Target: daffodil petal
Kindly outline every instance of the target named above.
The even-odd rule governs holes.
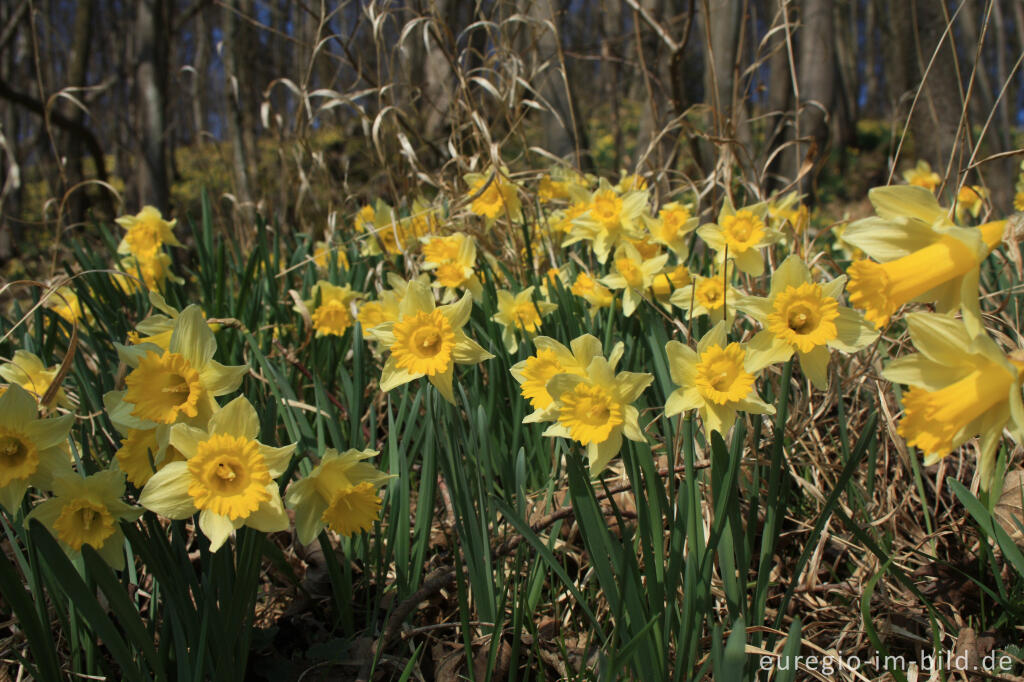
[[[179,520],[192,516],[196,511],[193,499],[188,493],[189,484],[191,479],[186,462],[179,461],[168,464],[154,474],[145,485],[138,501],[145,508],[170,519]]]

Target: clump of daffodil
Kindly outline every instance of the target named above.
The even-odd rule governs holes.
[[[463,178],[468,187],[467,197],[472,197],[469,208],[473,214],[484,217],[489,225],[499,219],[505,218],[517,222],[521,216],[521,205],[516,184],[509,179],[507,170],[503,168],[495,168],[486,173],[467,173]]]
[[[134,345],[142,343],[148,343],[156,345],[163,349],[168,349],[177,318],[180,314],[178,310],[167,304],[163,296],[155,291],[149,291],[149,300],[152,306],[161,312],[150,315],[136,325],[136,333],[131,335],[130,342]],[[206,323],[212,332],[216,332],[222,327],[219,323]]]
[[[448,302],[454,300],[457,296],[456,290],[462,288],[469,290],[478,299],[482,294],[482,285],[474,270],[477,254],[476,242],[472,237],[464,233],[459,232],[445,237],[435,237],[425,240],[423,247],[424,260],[422,270],[434,272],[436,286],[445,288],[444,300]]]
[[[248,368],[244,366],[226,366],[212,359],[218,345],[198,306],[190,305],[176,318],[168,349],[146,342],[132,347],[118,346],[119,357],[132,369],[125,378],[126,389],[122,392],[113,392],[105,398],[113,415],[128,427],[142,429],[182,422],[205,424],[217,408],[216,397],[236,390]]]
[[[164,244],[179,247],[184,246],[174,237],[173,230],[177,220],[166,221],[158,209],[147,205],[136,215],[119,217],[115,221],[127,231],[118,246],[117,253],[123,255],[131,255],[141,260],[147,260],[155,256]]]
[[[620,180],[615,189],[620,192],[624,192],[636,190],[646,190],[648,186],[647,180],[643,176],[638,173],[628,173],[622,169]]]
[[[41,401],[48,391],[59,372],[59,366],[55,365],[48,368],[44,365],[38,356],[26,350],[20,349],[15,351],[13,358],[0,366],[0,377],[13,384],[18,385],[28,391]],[[50,409],[57,405],[70,409],[72,404],[62,388],[58,388],[50,400],[43,406]]]
[[[46,306],[70,324],[74,324],[82,322],[91,322],[93,318],[91,313],[88,309],[83,307],[80,299],[73,289],[65,285],[55,290],[46,300]]]
[[[580,241],[589,241],[599,262],[605,263],[614,249],[626,239],[637,239],[641,237],[642,218],[648,202],[648,192],[638,190],[629,190],[621,194],[611,187],[606,180],[602,179],[597,189],[592,194],[581,188],[571,190],[575,201],[586,204],[589,208],[573,221],[573,225],[562,245],[567,246]]]
[[[590,312],[593,317],[598,309],[610,307],[614,301],[614,295],[610,290],[585,272],[580,272],[577,277],[570,290],[575,295],[585,299],[590,306]]]
[[[851,305],[865,310],[865,317],[880,329],[903,304],[913,301],[936,303],[941,313],[961,308],[966,322],[975,334],[981,330],[978,294],[979,264],[1001,242],[1006,225],[1006,220],[987,223],[976,228],[960,228],[950,221],[947,210],[941,207],[931,192],[919,186],[892,186],[872,189],[868,194],[878,216],[857,221],[845,230],[843,239],[877,261],[857,260],[847,270]]]
[[[169,444],[169,430],[156,428],[148,429],[135,429],[128,427],[118,427],[123,436],[115,456],[119,467],[129,481],[138,488],[142,488],[153,474],[171,462],[184,460],[184,456]]]
[[[978,218],[989,194],[988,190],[984,187],[978,186],[963,185],[957,193],[955,213],[957,221],[964,222],[968,216],[974,219]]]
[[[107,469],[84,478],[70,471],[55,476],[49,486],[55,496],[38,504],[28,516],[27,520],[36,519],[46,527],[69,556],[74,558],[80,555],[83,546],[90,545],[113,569],[122,570],[125,565],[125,537],[120,527],[120,521],[135,522],[143,510],[125,503],[122,499],[125,491],[125,479],[123,473]]]
[[[648,229],[654,241],[667,247],[681,260],[685,260],[688,256],[689,250],[689,235],[698,227],[699,219],[691,214],[690,208],[686,205],[679,202],[670,202],[660,208],[657,218],[648,221]]]
[[[353,291],[350,285],[338,286],[324,280],[319,280],[311,289],[311,298],[303,302],[306,308],[311,311],[311,319],[317,337],[328,335],[342,336],[354,323],[352,308],[353,303],[365,295],[361,293]]]
[[[726,323],[720,321],[698,343],[696,351],[677,341],[669,341],[666,346],[670,372],[673,382],[681,387],[668,396],[664,412],[668,418],[693,409],[698,409],[707,432],[715,431],[724,435],[736,421],[738,411],[753,414],[775,414],[774,407],[762,401],[757,394],[754,381],[761,370],[775,361],[770,349],[728,341]]]
[[[651,291],[658,302],[669,309],[671,305],[670,297],[675,291],[693,283],[688,268],[684,265],[680,264],[672,268],[668,268],[656,276],[651,286]]]
[[[537,337],[532,341],[537,350],[536,354],[512,366],[509,371],[521,386],[521,395],[528,400],[535,411],[523,419],[523,423],[532,423],[542,421],[552,421],[557,419],[557,406],[554,399],[547,390],[547,385],[551,378],[559,374],[576,374],[584,377],[586,369],[594,358],[602,356],[603,351],[600,341],[594,336],[588,334],[575,338],[568,348],[551,338],[542,336]],[[608,361],[616,365],[624,349],[623,344],[619,343],[613,349]]]
[[[1024,162],[1021,162],[1020,169],[1015,186],[1015,192],[1013,206],[1016,211],[1024,211]]]
[[[490,318],[502,326],[502,341],[508,353],[515,353],[519,347],[515,332],[517,329],[527,334],[532,335],[538,331],[543,316],[557,309],[558,305],[545,301],[533,301],[533,294],[535,287],[531,286],[516,294],[506,290],[497,290],[497,313]]]
[[[647,290],[651,287],[656,277],[662,270],[668,258],[668,254],[663,254],[645,260],[632,244],[623,243],[616,249],[612,272],[600,280],[602,284],[614,290],[623,289],[623,314],[629,318],[644,298]]]
[[[304,478],[291,484],[285,496],[285,504],[295,511],[295,524],[299,541],[303,544],[310,544],[326,526],[340,535],[350,536],[362,531],[368,531],[379,517],[381,500],[376,491],[392,476],[382,472],[363,460],[379,455],[379,451],[351,449],[343,453],[328,448],[319,464]]]
[[[596,477],[621,450],[623,437],[639,442],[647,442],[638,424],[639,411],[632,404],[654,379],[650,373],[614,372],[622,352],[620,342],[607,360],[600,353],[600,343],[593,337],[581,341],[577,339],[574,343],[582,346],[579,359],[596,350],[597,354],[592,357],[581,373],[573,371],[556,374],[547,381],[546,390],[553,402],[545,410],[544,414],[557,420],[542,434],[549,437],[561,437],[573,440],[586,447],[591,474]]]
[[[560,234],[565,234],[571,231],[575,220],[581,216],[589,210],[589,204],[585,199],[579,200],[578,191],[573,191],[573,196],[578,197],[568,207],[562,210],[552,212],[547,218],[546,224],[552,232]]]
[[[931,169],[930,165],[927,161],[919,160],[913,168],[904,171],[902,175],[905,181],[911,186],[916,186],[924,188],[929,192],[934,193],[942,181],[941,177]]]
[[[52,480],[58,473],[69,469],[68,455],[64,449],[74,418],[72,414],[46,419],[38,419],[36,399],[18,385],[13,383],[0,396],[0,503],[13,516],[29,487],[48,488]]]
[[[858,312],[841,305],[839,300],[846,278],[840,277],[826,283],[815,283],[808,268],[798,256],[789,256],[773,273],[768,297],[740,296],[736,306],[765,326],[755,345],[770,348],[775,362],[785,362],[795,353],[799,359],[802,370],[815,387],[824,390],[828,382],[829,349],[834,348],[849,353],[861,350],[877,338],[877,334]]]
[[[727,197],[716,222],[704,225],[697,230],[698,235],[715,251],[716,262],[723,263],[727,257],[733,260],[739,270],[753,276],[760,276],[764,270],[763,249],[781,240],[782,234],[765,223],[768,207],[764,202],[737,210]]]
[[[363,220],[364,214],[362,210],[357,216],[357,225],[362,225],[365,235],[362,247],[362,255],[377,255],[384,254],[395,255],[404,253],[417,239],[407,232],[408,224],[403,222],[396,214],[395,209],[382,200],[378,199],[373,208],[372,221]]]
[[[724,320],[730,322],[735,318],[736,306],[740,293],[730,282],[731,267],[708,277],[696,275],[692,277],[692,282],[674,290],[669,297],[669,301],[672,305],[685,311],[688,319],[707,314],[715,322]]]
[[[243,396],[239,396],[213,415],[205,429],[177,423],[170,431],[170,444],[185,456],[185,460],[169,463],[151,477],[143,489],[139,499],[141,506],[170,519],[181,520],[199,512],[199,527],[211,543],[211,551],[217,551],[234,531],[244,525],[266,533],[285,530],[289,524],[275,481],[286,469],[295,446],[271,447],[256,441],[261,426],[255,410]]]
[[[919,352],[889,362],[882,374],[891,382],[911,386],[903,395],[904,414],[897,429],[909,445],[919,448],[925,455],[925,465],[934,463],[976,435],[981,437],[978,447],[978,474],[982,490],[988,490],[991,484],[997,451],[1003,429],[1009,422],[1014,439],[1024,443],[1024,407],[1021,400],[1024,359],[1019,351],[1008,356],[985,334],[976,335],[968,331],[962,321],[947,315],[912,312],[905,317],[912,343]]]
[[[545,174],[541,176],[538,186],[537,195],[539,201],[543,204],[550,203],[554,201],[565,200],[569,198],[569,191],[567,182],[554,177],[550,174]]]
[[[468,320],[472,309],[472,297],[469,293],[455,303],[437,308],[429,287],[416,281],[410,282],[400,305],[399,317],[396,321],[384,323],[373,328],[372,333],[379,342],[390,350],[391,354],[384,366],[380,383],[381,390],[388,391],[425,375],[446,400],[454,404],[453,378],[455,364],[475,364],[494,357],[466,335],[462,328]]]

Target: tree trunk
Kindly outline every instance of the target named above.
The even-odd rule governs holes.
[[[167,71],[166,56],[165,27],[157,24],[159,19],[164,16],[163,0],[138,0],[136,7],[135,35],[137,48],[136,82],[138,95],[140,124],[139,132],[140,148],[137,163],[137,191],[139,204],[151,204],[166,213],[169,208],[169,193],[167,173],[167,156],[165,132],[166,88]]]
[[[249,168],[245,140],[243,132],[244,124],[240,99],[239,84],[237,78],[237,48],[238,24],[235,14],[235,0],[227,0],[222,7],[222,49],[225,77],[225,95],[226,113],[225,120],[232,149],[232,169],[234,180],[234,191],[238,209],[248,211],[251,204]]]
[[[94,0],[79,0],[75,14],[72,48],[69,56],[68,73],[68,85],[74,87],[82,87],[86,85],[87,72],[92,40],[92,25],[95,5]],[[72,132],[65,136],[67,140],[66,186],[62,189],[65,193],[72,192],[69,198],[67,220],[73,224],[84,222],[88,205],[86,187],[73,188],[84,180],[82,157],[83,150],[81,138]],[[80,125],[84,123],[84,113],[81,108],[69,102],[65,102],[62,107],[66,117]],[[75,98],[82,98],[84,93],[78,92]]]
[[[793,148],[796,152],[793,170],[798,174],[802,165],[809,161],[814,162],[813,170],[801,180],[801,190],[813,197],[815,175],[827,158],[829,127],[834,111],[833,104],[835,93],[833,86],[836,68],[834,44],[833,0],[804,0],[801,9],[799,64],[798,78],[800,94],[798,118],[798,130],[801,142]]]

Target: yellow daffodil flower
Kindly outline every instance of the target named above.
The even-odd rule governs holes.
[[[504,217],[514,222],[521,219],[521,204],[515,183],[508,179],[508,172],[504,169],[494,169],[487,173],[468,173],[463,178],[468,187],[467,196],[474,197],[470,204],[470,211],[474,214],[485,218],[488,224]]]
[[[129,428],[146,429],[158,425],[169,425],[183,421],[195,424],[205,424],[217,408],[215,397],[229,393],[237,389],[249,367],[243,366],[226,366],[212,359],[218,345],[198,306],[190,304],[176,319],[168,350],[147,342],[132,347],[117,346],[121,359],[133,369],[125,378],[126,391],[109,393],[104,401],[109,403],[112,416]]]
[[[964,222],[969,215],[972,218],[977,219],[980,214],[985,202],[989,195],[989,191],[983,187],[975,185],[974,186],[964,185],[959,190],[957,194],[956,203],[955,214],[957,221]]]
[[[170,341],[174,330],[175,322],[180,314],[178,310],[167,304],[163,296],[157,292],[149,291],[149,299],[152,306],[161,312],[149,316],[136,325],[137,334],[132,337],[131,342],[134,346],[141,343],[148,343],[156,345],[165,350],[169,348]],[[207,322],[207,326],[215,333],[221,328],[220,324]]]
[[[531,423],[557,420],[558,406],[546,387],[551,378],[559,374],[573,374],[584,376],[587,368],[594,358],[602,356],[603,352],[601,342],[594,336],[587,334],[574,339],[568,348],[551,338],[542,336],[536,337],[533,341],[537,351],[535,355],[512,366],[509,371],[521,386],[521,395],[528,400],[535,411],[523,419],[523,423]],[[608,360],[614,366],[620,358],[624,350],[624,344],[618,343],[612,350]]]
[[[668,309],[671,305],[670,298],[675,291],[693,283],[688,268],[684,265],[680,264],[673,268],[665,270],[656,276],[651,286],[651,290],[656,300],[661,304]]]
[[[813,281],[810,271],[798,256],[789,256],[773,274],[768,297],[740,296],[736,306],[765,326],[757,345],[771,346],[774,362],[785,362],[796,352],[804,373],[818,389],[826,390],[828,381],[829,348],[834,348],[849,353],[859,351],[879,336],[858,312],[840,305],[839,300],[846,278],[840,277],[821,285]]]
[[[68,455],[64,449],[74,418],[72,414],[46,419],[38,419],[36,399],[15,383],[8,387],[0,397],[0,503],[11,515],[15,514],[29,486],[47,488],[58,473],[69,469]]]
[[[149,290],[162,290],[168,280],[177,284],[184,284],[184,279],[175,275],[171,268],[171,256],[161,250],[148,255],[130,255],[120,260],[120,267],[126,272],[141,279]]]
[[[686,312],[689,318],[707,315],[715,322],[724,320],[730,322],[735,318],[736,303],[740,296],[740,292],[730,284],[726,284],[730,275],[720,272],[710,277],[694,276],[691,283],[686,284],[672,292],[669,298],[670,304]]]
[[[717,222],[701,226],[696,232],[716,253],[716,262],[722,265],[727,257],[733,259],[738,270],[756,277],[761,275],[764,270],[763,250],[781,239],[781,233],[765,224],[768,206],[763,202],[736,211],[727,197],[719,214]]]
[[[83,545],[89,545],[114,569],[123,570],[125,566],[125,537],[120,527],[120,521],[134,522],[144,510],[125,503],[122,499],[125,491],[125,477],[120,471],[105,470],[84,478],[69,471],[54,477],[49,487],[55,495],[39,504],[28,515],[27,520],[36,519],[46,527],[71,558],[79,556]]]
[[[633,190],[620,195],[603,178],[597,190],[587,196],[581,196],[576,192],[577,199],[586,202],[588,210],[573,221],[573,225],[562,245],[567,246],[580,241],[590,241],[598,262],[605,263],[614,249],[626,239],[639,239],[642,235],[640,231],[642,218],[648,202],[648,192]]]
[[[306,308],[312,311],[311,318],[317,337],[328,335],[343,336],[346,330],[354,324],[352,309],[353,303],[365,295],[361,293],[353,291],[350,285],[338,286],[324,280],[319,280],[311,289],[311,298],[304,301]]]
[[[871,189],[869,196],[878,216],[857,221],[845,230],[843,239],[880,263],[864,260],[855,261],[847,270],[851,305],[866,310],[865,317],[881,329],[901,306],[912,301],[936,303],[941,313],[961,308],[966,322],[973,333],[981,333],[978,293],[979,264],[1001,242],[1006,225],[1006,220],[988,223],[976,228],[961,228],[949,221],[948,213],[928,190],[915,186],[891,186]]]
[[[668,418],[693,409],[698,409],[707,432],[716,431],[724,435],[736,421],[738,411],[753,414],[775,414],[775,408],[759,399],[755,387],[755,379],[762,369],[775,361],[769,348],[760,348],[753,344],[728,343],[726,322],[719,322],[698,343],[696,351],[677,341],[669,341],[666,346],[670,372],[673,382],[681,387],[668,396],[664,413]]]
[[[557,304],[541,301],[533,301],[533,294],[535,287],[531,286],[516,294],[506,290],[497,290],[497,306],[498,312],[490,319],[502,325],[502,340],[508,353],[515,353],[519,347],[515,332],[517,329],[531,336],[537,332],[541,323],[541,317],[557,309]]]
[[[601,308],[610,307],[614,301],[614,296],[608,288],[596,281],[588,274],[584,272],[580,272],[570,290],[575,295],[585,299],[591,307],[590,312],[592,316]]]
[[[474,270],[477,254],[476,241],[470,236],[460,232],[446,237],[435,237],[425,241],[423,251],[425,260],[421,268],[426,271],[432,271],[436,279],[436,285],[445,289],[443,300],[448,303],[457,297],[456,289],[463,288],[468,289],[476,298],[482,296],[482,285]]]
[[[647,442],[638,424],[639,411],[632,404],[654,379],[652,374],[614,371],[621,352],[609,359],[597,354],[586,367],[583,374],[571,373],[556,374],[547,383],[547,391],[555,403],[548,409],[557,415],[555,422],[544,432],[544,436],[572,439],[586,447],[592,477],[597,476],[606,468],[610,460],[621,451],[623,436],[638,442]]]
[[[36,355],[27,350],[16,350],[11,361],[0,365],[0,376],[12,384],[16,384],[35,395],[37,400],[41,401],[59,372],[59,364],[47,368]],[[51,410],[56,404],[69,409],[73,406],[63,388],[59,388],[48,403],[44,407]]]
[[[941,177],[931,169],[930,165],[927,161],[919,160],[914,168],[904,171],[902,175],[905,181],[911,186],[916,186],[924,188],[930,193],[934,193],[942,181]]]
[[[645,260],[631,243],[623,243],[616,249],[612,272],[601,279],[601,283],[611,289],[623,289],[623,314],[629,318],[644,298],[648,289],[653,285],[655,277],[661,272],[668,258],[668,254],[664,254]]]
[[[331,260],[333,260],[337,269],[348,269],[350,265],[347,254],[343,246],[339,244],[332,244],[327,241],[317,241],[314,245],[314,250],[311,258],[318,269],[328,272]]]
[[[466,335],[462,328],[468,320],[472,309],[472,297],[468,294],[455,303],[437,308],[429,288],[413,280],[400,304],[400,315],[397,321],[383,323],[372,330],[374,337],[392,352],[383,369],[380,385],[381,390],[388,391],[425,375],[446,400],[454,404],[453,375],[455,364],[475,364],[494,357]]]
[[[166,221],[156,207],[146,205],[137,215],[119,217],[115,221],[127,231],[118,246],[117,253],[123,255],[130,254],[141,260],[148,260],[154,257],[164,244],[179,247],[184,246],[174,237],[173,230],[177,220]]]
[[[672,202],[662,206],[656,219],[648,221],[648,228],[654,241],[668,247],[681,261],[687,259],[689,252],[689,235],[699,226],[699,218],[692,216],[689,207],[679,202]]]
[[[177,423],[170,432],[170,444],[185,456],[185,461],[171,462],[153,475],[142,490],[139,501],[142,506],[170,519],[181,520],[199,512],[199,527],[211,543],[211,551],[217,551],[234,531],[244,525],[266,533],[283,531],[290,525],[275,481],[284,471],[296,446],[270,447],[255,440],[261,428],[256,411],[244,396],[238,396],[212,416],[205,430]]]
[[[1018,354],[1007,355],[985,334],[971,334],[962,321],[947,315],[924,313],[908,313],[906,319],[911,340],[918,353],[896,359],[888,363],[882,375],[891,382],[911,386],[903,395],[904,414],[898,426],[899,434],[925,454],[925,465],[933,464],[973,437],[980,435],[978,475],[983,490],[988,490],[991,484],[997,449],[1003,429],[1009,423],[1016,442],[1024,442],[1024,406],[1021,399],[1024,359]]]
[[[63,286],[55,290],[46,300],[46,306],[72,325],[81,322],[91,322],[93,318],[91,312],[82,306],[81,301],[75,291],[69,287]]]
[[[379,517],[381,502],[376,490],[392,477],[362,460],[377,456],[379,451],[351,449],[343,453],[328,448],[318,465],[304,478],[291,484],[285,496],[285,504],[295,511],[295,525],[299,541],[303,544],[312,543],[326,526],[340,535],[350,536],[361,531],[368,531]]]

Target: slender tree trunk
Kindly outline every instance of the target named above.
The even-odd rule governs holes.
[[[166,140],[165,135],[165,112],[166,108],[165,83],[167,74],[165,32],[164,27],[158,24],[158,18],[163,16],[163,0],[138,0],[136,7],[136,22],[137,60],[136,77],[140,120],[140,151],[137,168],[137,191],[140,204],[152,204],[165,213],[169,207]]]
[[[795,146],[794,172],[798,174],[803,164],[813,162],[813,169],[801,180],[801,190],[813,197],[815,175],[827,158],[827,150],[829,138],[829,126],[834,114],[833,102],[836,94],[833,87],[836,69],[835,61],[833,7],[833,0],[804,0],[801,7],[799,75],[800,102],[798,116],[800,139],[806,141]]]
[[[68,86],[85,87],[92,40],[92,27],[95,4],[93,0],[81,0],[77,5],[74,23],[72,47],[68,67]],[[67,183],[63,190],[72,193],[69,198],[67,219],[73,224],[84,222],[88,203],[85,188],[74,189],[84,178],[82,159],[83,146],[80,137],[73,133],[67,134],[67,165],[65,170]],[[80,125],[85,121],[82,109],[67,101],[63,107],[65,116]],[[76,98],[82,98],[82,93],[76,93]]]
[[[243,132],[244,122],[241,108],[240,93],[237,89],[239,85],[237,78],[238,71],[236,62],[237,50],[238,23],[235,14],[234,0],[226,0],[222,10],[222,51],[226,83],[225,82],[226,125],[232,148],[232,170],[234,178],[234,192],[239,207],[246,211],[251,205],[249,166],[247,151]]]
[[[740,46],[739,38],[741,28],[743,3],[738,0],[703,0],[703,13],[707,53],[705,77],[705,94],[714,112],[715,128],[719,134],[726,134],[735,127],[735,118],[733,108],[733,97],[735,81],[735,72]]]
[[[921,95],[911,121],[911,126],[918,157],[928,160],[939,174],[943,174],[952,158],[954,170],[961,164],[953,157],[957,144],[957,132],[962,109],[955,57],[949,35],[942,41],[946,23],[941,4],[931,0],[916,0],[913,4],[915,31],[918,41],[918,77],[925,79],[921,84]],[[924,73],[934,54],[934,61],[926,79]]]

